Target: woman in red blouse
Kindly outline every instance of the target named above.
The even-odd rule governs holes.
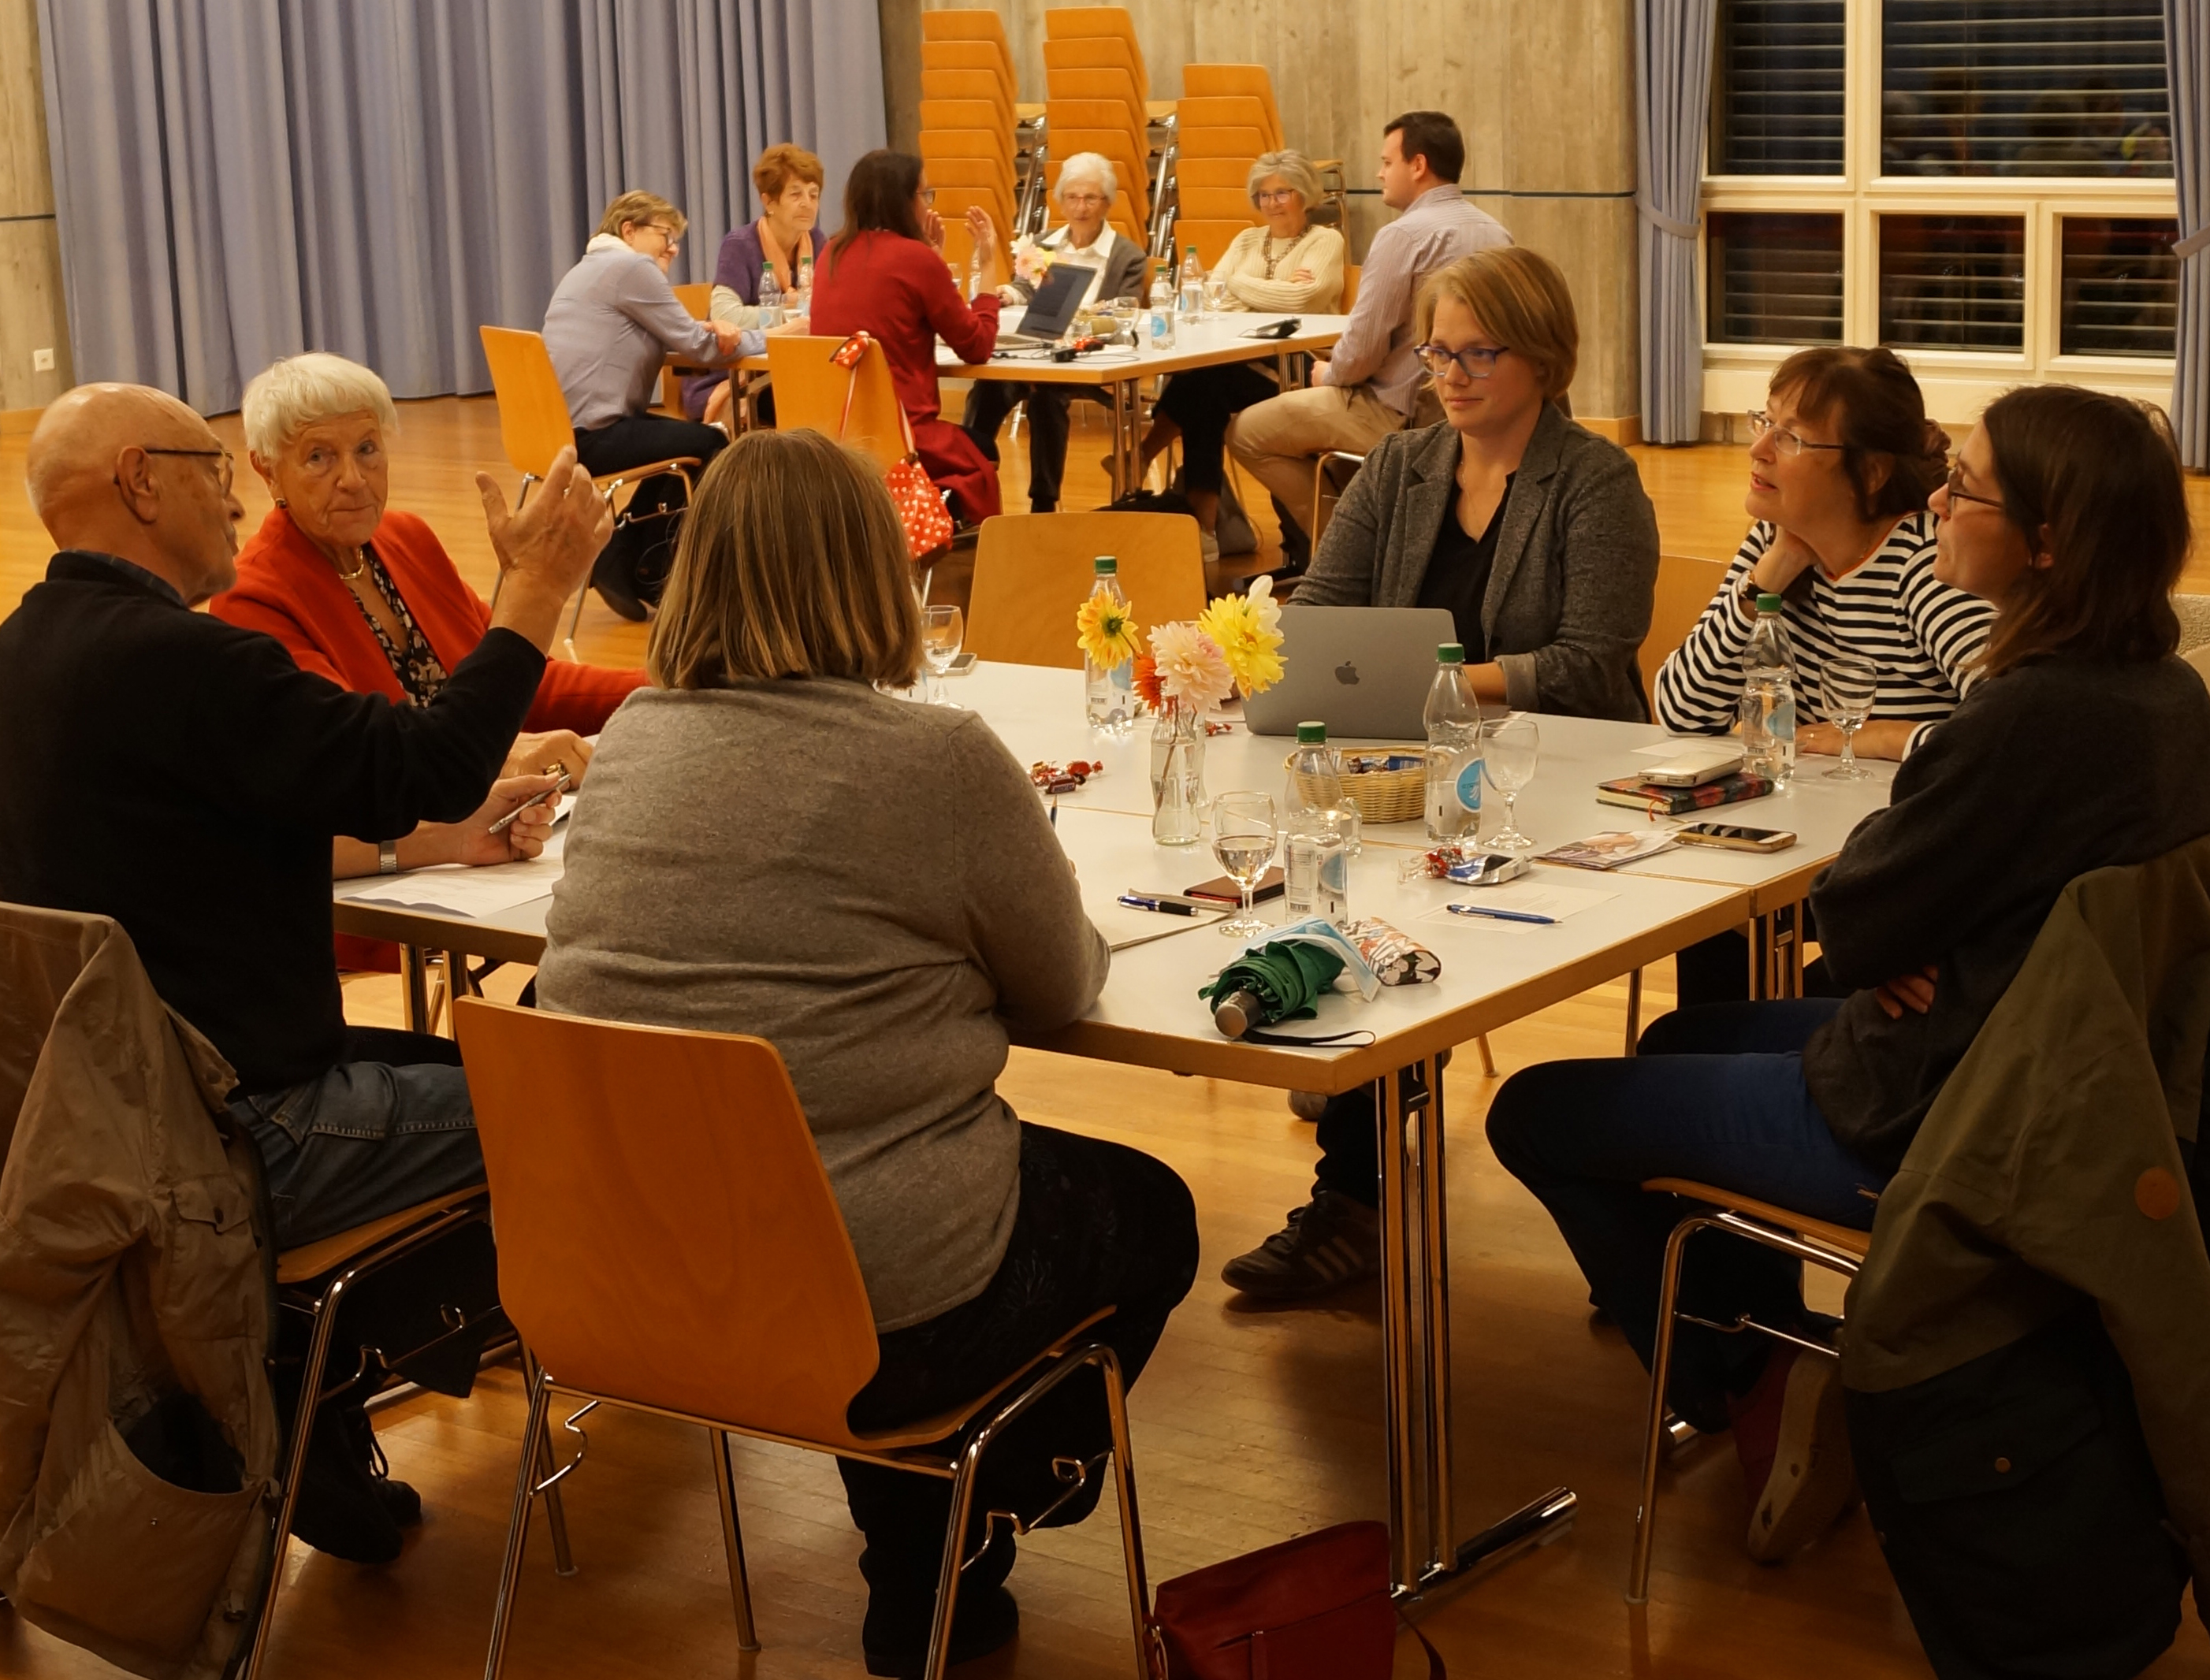
[[[352,691],[383,693],[396,705],[427,704],[489,628],[488,607],[460,576],[431,527],[416,515],[386,510],[389,473],[384,438],[398,422],[387,386],[372,370],[337,356],[317,352],[281,359],[248,384],[242,412],[251,463],[270,487],[276,504],[239,555],[237,584],[209,604],[214,615],[281,641],[299,666]],[[538,774],[557,762],[580,783],[591,753],[587,742],[647,673],[548,659],[535,701],[501,775]],[[459,851],[464,825],[426,825],[397,843],[401,867],[482,859]],[[347,968],[395,969],[396,947],[341,936],[338,960]],[[376,873],[377,847],[343,838],[334,842],[334,875]]]
[[[977,207],[965,214],[981,262],[981,284],[972,304],[961,299],[942,253],[944,232],[921,159],[887,149],[866,154],[854,166],[845,189],[844,224],[829,246],[816,276],[811,320],[815,335],[840,337],[864,330],[881,342],[922,464],[939,488],[951,492],[955,515],[976,523],[1001,511],[996,469],[963,427],[941,418],[935,348],[939,336],[964,363],[987,362],[995,344],[1000,306],[994,289],[1006,280],[1003,250],[990,218]]]

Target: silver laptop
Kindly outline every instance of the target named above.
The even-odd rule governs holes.
[[[1027,305],[1018,329],[999,331],[996,342],[1001,346],[1035,347],[1055,345],[1073,321],[1096,270],[1092,266],[1062,261],[1054,262]]]
[[[1282,611],[1283,678],[1273,687],[1245,701],[1245,722],[1254,734],[1289,736],[1301,720],[1324,720],[1331,739],[1358,738],[1413,744],[1424,740],[1423,707],[1434,677],[1437,646],[1458,639],[1453,615],[1441,608],[1301,607],[1290,603]]]

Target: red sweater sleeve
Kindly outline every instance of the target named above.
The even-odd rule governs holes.
[[[993,349],[999,328],[1000,302],[993,292],[986,292],[970,304],[961,298],[947,268],[930,247],[921,245],[922,261],[915,266],[915,279],[924,313],[931,327],[962,361],[971,364],[987,362]]]

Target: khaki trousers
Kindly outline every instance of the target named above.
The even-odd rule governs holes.
[[[1226,444],[1235,459],[1291,511],[1301,527],[1308,526],[1313,515],[1315,456],[1333,449],[1363,455],[1384,437],[1405,426],[1405,418],[1362,388],[1319,387],[1288,392],[1246,408],[1229,424]]]

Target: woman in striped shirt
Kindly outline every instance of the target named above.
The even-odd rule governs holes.
[[[1990,628],[1990,605],[1934,578],[1936,520],[1926,503],[1946,473],[1946,436],[1926,419],[1922,394],[1910,371],[1890,350],[1832,346],[1801,351],[1782,364],[1771,384],[1766,410],[1754,413],[1748,511],[1755,521],[1717,594],[1685,642],[1667,659],[1656,681],[1656,718],[1673,731],[1718,733],[1734,727],[1742,688],[1742,665],[1760,593],[1781,594],[1797,667],[1799,715],[1817,720],[1824,714],[1821,678],[1827,662],[1845,651],[1869,658],[1879,671],[1878,697],[1855,748],[1859,756],[1902,759],[1958,702]],[[1839,751],[1839,731],[1819,720],[1799,726],[1798,750],[1814,754]]]

